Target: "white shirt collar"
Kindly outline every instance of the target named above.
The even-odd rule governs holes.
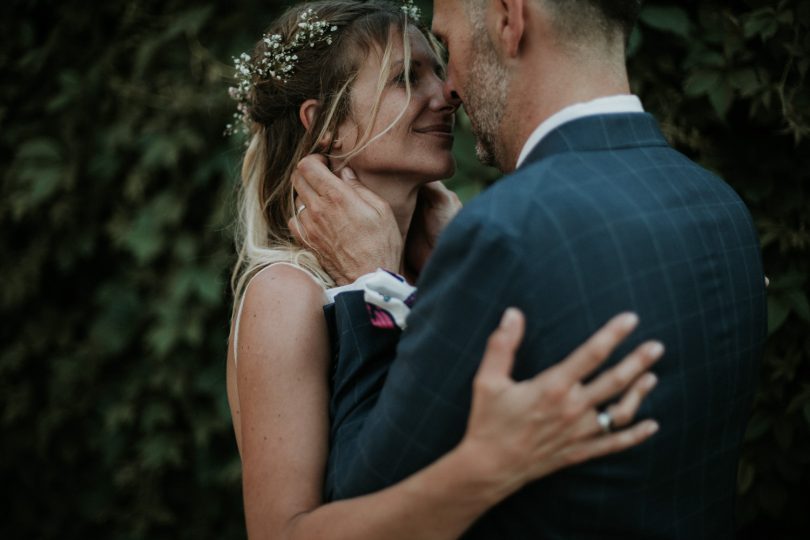
[[[615,95],[613,96],[601,97],[588,102],[578,103],[566,107],[551,116],[541,123],[530,136],[526,142],[517,160],[516,168],[520,167],[530,153],[546,135],[564,123],[587,116],[602,114],[621,113],[644,112],[640,99],[634,95]]]

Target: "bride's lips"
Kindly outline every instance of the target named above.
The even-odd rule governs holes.
[[[444,123],[440,124],[436,124],[419,128],[414,128],[414,131],[418,133],[437,136],[445,138],[453,139],[453,128],[452,124],[447,124]]]

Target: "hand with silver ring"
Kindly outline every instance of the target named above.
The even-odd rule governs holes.
[[[597,421],[601,429],[604,434],[608,434],[613,432],[614,425],[614,421],[612,416],[609,411],[601,411],[597,416]]]
[[[493,333],[473,385],[473,397],[467,432],[461,444],[478,460],[487,460],[489,469],[503,472],[503,487],[509,495],[525,484],[564,468],[601,456],[618,452],[642,443],[658,430],[658,423],[648,418],[633,424],[643,401],[656,385],[657,377],[649,371],[664,353],[664,345],[655,341],[644,342],[611,367],[603,366],[606,360],[638,324],[638,316],[627,313],[614,318],[566,358],[526,380],[516,381],[511,378],[514,358],[525,328],[525,321],[517,311],[517,323],[509,324],[505,314],[501,327]],[[498,355],[498,351],[510,353]]]

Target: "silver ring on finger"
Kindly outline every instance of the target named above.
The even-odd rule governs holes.
[[[296,210],[296,214],[295,212],[296,217],[300,215],[306,208],[306,206],[305,204],[301,204]]]
[[[597,416],[597,421],[601,430],[603,434],[608,434],[614,431],[614,419],[609,411],[601,411]]]

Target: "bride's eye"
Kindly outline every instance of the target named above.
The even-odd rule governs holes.
[[[402,70],[396,77],[394,81],[397,85],[401,86],[405,86],[406,82],[406,70]],[[418,78],[415,70],[411,69],[409,73],[409,78],[412,86],[418,83]]]
[[[434,67],[434,72],[442,81],[446,80],[446,70],[444,66],[440,64],[436,64]]]

